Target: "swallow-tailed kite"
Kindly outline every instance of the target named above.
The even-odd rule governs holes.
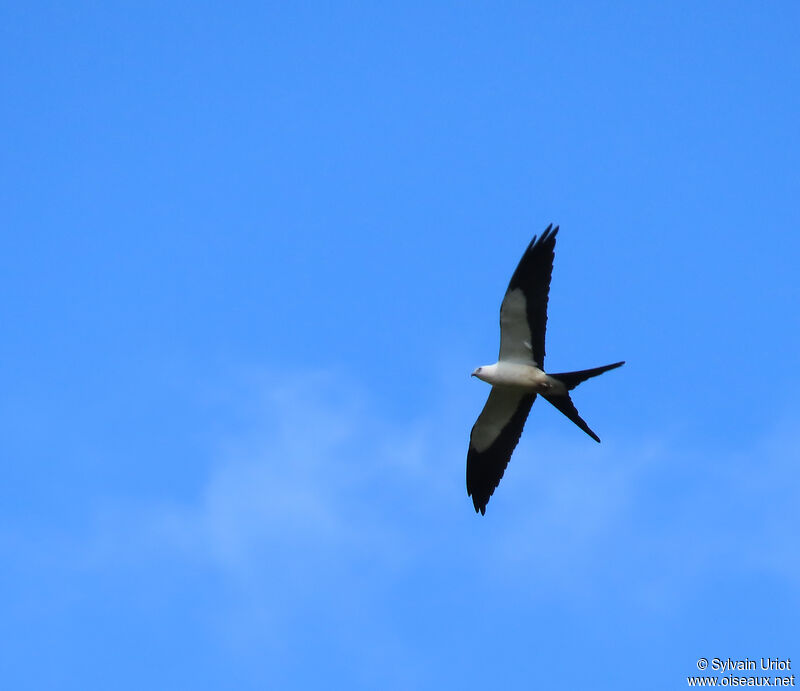
[[[529,412],[538,393],[596,441],[600,440],[578,413],[568,393],[584,381],[622,365],[625,361],[591,369],[559,374],[544,373],[545,337],[549,288],[552,271],[556,235],[559,228],[550,225],[538,239],[534,236],[512,276],[500,309],[500,351],[497,363],[476,368],[472,375],[492,385],[488,400],[471,431],[466,476],[468,495],[472,497],[475,510],[484,515],[488,501],[501,479],[520,437]]]

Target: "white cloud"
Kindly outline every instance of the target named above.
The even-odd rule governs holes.
[[[605,583],[629,579],[632,568],[641,576],[635,583],[643,599],[679,597],[727,558],[796,579],[798,563],[779,527],[797,519],[796,504],[788,499],[800,482],[793,441],[770,441],[727,455],[677,448],[674,443],[605,443],[599,447],[569,433],[575,430],[537,430],[524,438],[485,518],[475,517],[463,486],[463,467],[468,427],[453,409],[467,410],[456,401],[447,401],[406,424],[392,425],[345,378],[316,374],[268,385],[252,436],[228,444],[196,505],[165,508],[154,517],[162,538],[229,573],[258,582],[278,578],[296,582],[320,565],[344,578],[365,561],[396,574],[424,568],[426,558],[446,559],[480,544],[485,551],[475,568],[508,587],[526,582],[524,592],[561,592],[566,596],[591,595]]]
[[[401,423],[392,422],[348,378],[316,374],[259,383],[251,430],[222,444],[217,462],[196,501],[168,505],[103,517],[100,559],[132,551],[155,565],[166,555],[220,575],[228,585],[220,625],[236,647],[265,645],[274,652],[299,641],[335,640],[345,658],[370,666],[361,656],[366,638],[375,643],[370,649],[405,661],[409,683],[431,662],[393,622],[397,600],[436,608],[450,596],[476,602],[487,592],[531,610],[556,602],[567,609],[594,606],[614,597],[655,617],[675,615],[716,579],[765,573],[797,588],[800,584],[800,565],[790,534],[799,519],[796,497],[800,488],[796,441],[775,435],[749,448],[726,452],[684,447],[676,439],[621,442],[610,432],[601,446],[537,410],[485,517],[475,516],[464,486],[464,460],[473,404],[455,394]],[[386,664],[382,657],[363,672],[377,683]]]

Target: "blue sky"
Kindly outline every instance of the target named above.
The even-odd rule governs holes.
[[[5,326],[0,344],[0,665],[5,687],[18,689],[515,688],[673,689],[684,686],[699,657],[796,657],[800,607],[798,389],[800,222],[800,10],[795,3],[49,3],[5,3],[0,6],[0,228],[0,319]],[[598,446],[549,406],[535,404],[522,441],[484,517],[476,516],[463,486],[468,433],[488,391],[468,373],[497,357],[499,301],[525,244],[551,221],[560,225],[550,303],[548,367],[561,372],[627,359],[628,365],[580,388],[575,403],[604,442]]]

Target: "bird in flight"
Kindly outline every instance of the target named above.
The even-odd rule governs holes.
[[[570,391],[586,380],[623,365],[624,361],[596,368],[559,374],[548,374],[544,372],[545,338],[549,289],[553,265],[555,242],[559,227],[550,225],[540,237],[533,236],[511,279],[500,308],[500,351],[497,363],[476,368],[472,375],[492,385],[488,399],[471,432],[466,471],[467,491],[472,498],[476,512],[485,513],[486,505],[501,479],[519,439],[535,398],[538,393],[596,441],[601,441],[580,416],[570,397]]]

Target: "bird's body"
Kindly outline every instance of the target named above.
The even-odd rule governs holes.
[[[541,395],[596,441],[601,441],[580,416],[568,393],[583,381],[625,364],[621,362],[592,369],[552,375],[544,372],[545,336],[549,290],[558,227],[549,226],[539,239],[533,238],[512,277],[502,303],[500,313],[501,341],[498,362],[477,368],[472,375],[492,385],[489,398],[471,432],[467,463],[467,489],[477,511],[485,513],[486,505],[503,475],[512,453],[518,442],[531,407],[537,395]]]
[[[472,375],[493,386],[516,387],[529,392],[541,394],[562,394],[567,392],[563,384],[532,364],[502,361],[498,361],[496,364],[479,367]]]

